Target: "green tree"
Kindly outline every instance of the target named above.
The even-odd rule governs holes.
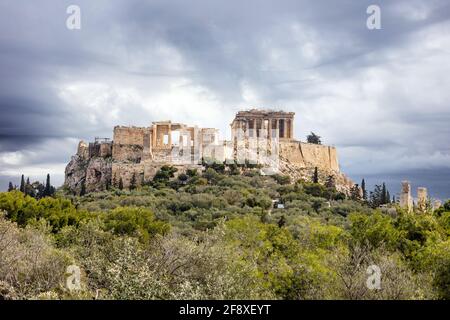
[[[315,167],[314,172],[312,179],[313,183],[317,183],[319,182],[318,167]]]
[[[322,142],[321,141],[321,137],[312,132],[308,135],[307,136],[307,142],[313,144],[319,144],[319,146]]]
[[[183,173],[182,173],[178,175],[178,179],[181,183],[182,184],[186,184],[189,178],[189,176],[187,174]]]
[[[30,179],[28,176],[25,184],[25,194],[33,197],[36,197],[35,191],[31,183],[30,184]]]
[[[139,236],[142,240],[146,241],[158,234],[167,234],[170,229],[169,225],[161,221],[156,220],[152,211],[146,208],[126,207],[119,207],[104,215],[105,226],[107,230],[111,230],[114,234],[122,235]]]
[[[13,182],[9,182],[8,188],[8,192],[13,191],[15,189],[12,183]]]
[[[123,190],[123,181],[122,177],[120,177],[118,187],[120,190]]]
[[[402,233],[396,229],[392,218],[377,211],[376,211],[370,215],[355,213],[349,215],[349,219],[351,223],[351,228],[350,232],[354,241],[361,245],[369,244],[373,247],[376,248],[384,245],[392,249],[397,247]]]
[[[381,199],[381,201],[380,199],[381,204],[385,204],[388,203],[388,195],[386,186],[384,182],[383,182],[382,186]]]
[[[21,180],[20,188],[19,190],[23,193],[25,193],[25,181],[24,176],[22,173]]]
[[[443,206],[443,207],[445,210],[450,212],[450,200],[449,200],[445,202]]]
[[[153,181],[155,185],[162,184],[162,185],[166,185],[170,180],[170,179],[174,177],[176,172],[179,170],[173,166],[163,165],[157,172],[153,178]]]
[[[54,188],[51,186],[50,179],[50,174],[47,174],[46,183],[45,188],[43,194],[45,196],[52,196],[54,192]]]
[[[352,200],[356,201],[360,201],[362,200],[360,187],[358,186],[360,185],[356,184],[351,188],[350,192],[350,196]]]
[[[362,195],[363,200],[366,201],[368,200],[368,196],[367,192],[366,187],[365,179],[363,178],[361,183]]]
[[[218,182],[220,178],[220,174],[216,172],[213,168],[209,168],[205,170],[202,175],[207,180],[209,184],[214,184]]]
[[[372,208],[376,208],[385,203],[383,201],[384,199],[383,193],[383,189],[382,185],[375,185],[374,189],[371,193],[370,191],[370,204]]]
[[[134,171],[133,173],[130,181],[129,190],[133,190],[136,189],[136,175]]]
[[[329,175],[327,178],[325,185],[327,189],[334,190],[336,189],[336,183],[334,175]]]
[[[198,176],[198,171],[195,169],[187,169],[186,172],[187,175],[192,178],[193,177]]]

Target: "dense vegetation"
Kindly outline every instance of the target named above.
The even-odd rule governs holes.
[[[225,173],[223,168],[212,166],[201,174],[191,170],[176,177],[173,168],[163,167],[150,185],[130,190],[113,189],[109,191],[78,196],[68,195],[61,190],[53,197],[34,198],[17,190],[0,193],[0,270],[0,299],[64,299],[68,298],[105,299],[398,299],[450,299],[450,201],[437,211],[424,214],[407,214],[396,208],[372,209],[363,199],[347,200],[332,187],[299,181],[291,184],[286,176],[259,176],[257,169],[240,176],[233,171]],[[66,286],[66,267],[74,264],[81,268],[81,290],[70,292]],[[366,284],[369,265],[377,265],[381,271],[381,290],[370,290]]]

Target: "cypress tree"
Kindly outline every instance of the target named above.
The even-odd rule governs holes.
[[[366,187],[365,179],[362,179],[361,185],[362,193],[363,200],[365,200],[365,202],[368,198]]]
[[[382,186],[381,203],[382,204],[386,204],[388,202],[387,197],[387,191],[385,183],[383,182]]]
[[[45,188],[43,194],[44,198],[46,196],[51,196],[51,189],[50,176],[48,173],[47,176]]]
[[[313,183],[318,183],[319,181],[318,173],[318,169],[319,168],[315,167],[313,178]]]
[[[12,182],[9,182],[8,191],[9,192],[13,190],[14,190],[14,186],[13,186]]]
[[[129,189],[132,190],[136,188],[136,177],[135,173],[133,173],[130,183]]]
[[[118,188],[121,190],[123,190],[123,182],[122,177],[120,177],[119,182]]]
[[[25,181],[23,173],[21,177],[20,191],[23,193],[25,193]]]
[[[28,176],[25,184],[25,192],[24,190],[25,195],[31,195],[31,191],[30,193],[31,189],[30,191],[31,187],[30,179]]]

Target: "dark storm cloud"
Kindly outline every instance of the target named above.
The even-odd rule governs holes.
[[[11,0],[0,3],[0,181],[27,169],[38,177],[38,170],[48,168],[57,173],[74,151],[78,139],[90,139],[94,136],[111,136],[111,127],[117,124],[148,125],[152,120],[165,119],[218,127],[224,131],[236,110],[254,105],[289,109],[297,113],[296,136],[301,139],[310,131],[318,131],[328,143],[338,145],[343,170],[357,179],[364,175],[384,179],[386,171],[396,179],[421,169],[443,172],[450,166],[448,87],[450,45],[449,20],[450,4],[444,0],[415,0],[377,1],[382,11],[382,30],[371,31],[366,28],[366,8],[374,2],[369,0],[335,2],[320,0],[258,1],[179,0],[131,1],[51,1]],[[65,27],[66,7],[72,4],[81,6],[82,30],[70,31]],[[424,184],[433,184],[434,178],[431,174],[429,180],[423,179]]]

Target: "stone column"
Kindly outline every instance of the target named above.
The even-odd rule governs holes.
[[[428,197],[427,193],[427,189],[423,187],[419,187],[417,190],[418,203],[417,204],[418,210],[423,213],[425,213],[427,209]]]
[[[290,138],[291,136],[291,121],[290,119],[286,119],[285,121],[286,131],[286,135],[285,133],[286,138]]]
[[[400,207],[401,207],[407,210],[408,213],[412,212],[413,207],[413,203],[411,195],[410,186],[410,185],[409,181],[402,181],[402,188],[400,196]]]
[[[151,147],[156,147],[157,145],[157,125],[155,124],[153,124],[152,129],[152,142],[153,146]]]
[[[293,139],[294,137],[294,123],[293,119],[294,118],[290,119],[290,137],[288,138]]]
[[[168,144],[170,148],[172,145],[172,141],[171,128],[171,124],[168,124]]]

